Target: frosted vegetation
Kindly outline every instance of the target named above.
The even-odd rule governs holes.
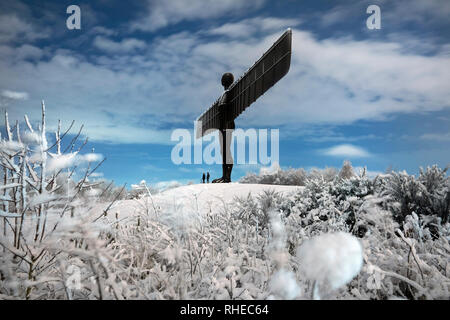
[[[38,127],[33,128],[25,117],[25,128],[11,128],[6,115],[6,135],[2,137],[0,149],[1,178],[0,189],[0,299],[450,299],[450,226],[449,219],[450,197],[450,181],[445,170],[434,166],[413,177],[404,172],[394,172],[369,179],[364,170],[357,175],[347,161],[341,170],[316,170],[308,173],[300,169],[244,177],[243,182],[295,184],[305,186],[295,193],[284,195],[269,190],[261,194],[243,196],[208,213],[186,212],[182,207],[164,211],[151,200],[155,191],[142,182],[129,192],[97,177],[96,170],[103,160],[99,154],[82,152],[87,140],[77,144],[79,132],[66,142],[70,128],[61,133],[60,124],[54,136],[46,133],[45,108],[42,104],[43,117]],[[120,219],[109,211],[115,202],[126,197],[147,199],[141,210]]]

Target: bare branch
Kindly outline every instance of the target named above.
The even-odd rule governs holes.
[[[8,116],[8,114],[5,110],[5,122],[7,137],[8,141],[12,141],[12,135],[10,126]]]
[[[58,135],[60,134],[61,124],[60,119],[58,122],[58,128],[56,142],[50,147],[45,151],[47,151],[51,150],[53,147],[57,146],[58,150],[57,153],[60,154],[61,154],[60,149],[60,143],[65,136],[71,129],[75,122],[75,120],[73,120],[68,129],[64,132],[62,136]]]
[[[25,120],[27,126],[30,131],[31,132],[33,133],[34,131],[30,123],[27,115],[24,116]]]
[[[116,201],[123,191],[125,189],[126,183],[125,183],[118,194],[117,194],[113,200],[103,212],[100,216],[93,220],[93,222],[95,222],[103,216],[106,216],[109,210]]]
[[[70,143],[67,147],[63,152],[64,153],[66,153],[73,145],[80,135],[84,126],[85,125],[81,125],[81,126],[76,136],[72,139]]]

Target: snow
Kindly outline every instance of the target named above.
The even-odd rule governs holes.
[[[35,196],[30,199],[29,207],[37,206],[41,204],[47,203],[56,199],[57,197],[54,195],[49,194],[45,192],[44,193],[35,195]]]
[[[139,184],[131,184],[131,189],[134,190],[146,190],[147,186],[147,184],[146,180],[141,180]]]
[[[117,212],[119,218],[127,216],[142,209],[143,206],[158,207],[164,213],[166,208],[170,212],[176,211],[187,215],[191,213],[205,214],[218,212],[226,206],[232,204],[235,197],[245,197],[249,194],[255,196],[260,194],[267,190],[274,190],[284,195],[301,190],[305,187],[256,184],[242,184],[235,182],[224,184],[196,184],[177,187],[169,189],[157,194],[137,200],[124,200],[118,201],[110,211],[115,214]]]
[[[270,280],[270,287],[273,293],[277,295],[273,298],[278,298],[291,300],[295,298],[300,295],[301,291],[299,286],[296,281],[294,273],[290,271],[283,269],[279,269]]]
[[[62,154],[61,155],[55,154],[50,153],[52,157],[48,163],[48,171],[53,172],[58,171],[62,169],[81,164],[85,162],[94,162],[99,161],[103,158],[101,154],[92,153],[81,155],[76,152],[72,153]]]
[[[363,249],[358,239],[350,234],[342,232],[328,234],[323,234],[307,241],[299,248],[298,253],[299,260],[305,272],[305,275],[311,280],[330,285],[333,290],[338,288],[346,284],[350,281],[358,274],[361,269],[363,261]]]
[[[101,154],[93,153],[87,153],[89,154],[85,154],[79,157],[81,161],[92,162],[101,161],[103,157]]]
[[[65,168],[67,168],[73,165],[76,159],[76,153],[67,153],[69,154],[56,155],[48,161],[48,168],[47,168],[49,172],[55,172]]]
[[[12,155],[13,154],[22,150],[24,146],[23,145],[22,143],[15,141],[9,141],[3,140],[1,141],[0,142],[0,148],[3,152],[7,152]]]
[[[22,134],[22,142],[26,144],[31,145],[39,144],[40,140],[40,136],[35,132],[30,132],[28,131]]]

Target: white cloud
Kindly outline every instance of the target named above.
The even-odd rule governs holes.
[[[35,61],[41,59],[44,55],[44,50],[37,47],[27,44],[26,44],[16,47],[4,45],[0,45],[0,56],[4,59],[8,61],[22,63],[26,60],[33,60]]]
[[[408,113],[426,110],[439,110],[449,106],[450,92],[447,85],[450,80],[450,58],[442,56],[423,56],[401,53],[401,46],[397,44],[373,41],[357,41],[349,39],[327,39],[319,41],[309,33],[294,29],[293,38],[293,54],[291,70],[280,86],[275,86],[267,96],[259,103],[258,112],[253,112],[252,107],[244,116],[248,115],[247,120],[254,119],[254,123],[268,123],[267,118],[272,123],[300,122],[319,123],[323,122],[346,123],[362,119],[382,119],[387,115],[398,112]]]
[[[268,33],[278,32],[289,27],[292,28],[301,24],[301,19],[284,19],[269,17],[262,18],[261,16],[256,18],[246,19],[238,22],[225,24],[207,31],[208,34],[215,35],[219,35],[226,36],[232,38],[247,38],[259,32]]]
[[[432,133],[427,133],[420,136],[420,138],[424,140],[441,141],[450,141],[450,132],[445,133],[440,134]]]
[[[351,142],[363,140],[371,140],[380,138],[372,134],[368,134],[370,135],[354,136],[330,135],[316,135],[308,137],[305,138],[305,141],[320,143],[323,142]]]
[[[157,189],[161,191],[177,187],[183,184],[182,182],[175,180],[172,180],[168,181],[162,181],[158,182],[153,186]]]
[[[390,22],[405,23],[430,24],[448,22],[448,18],[450,15],[450,2],[446,0],[430,0],[426,1],[418,0],[398,0],[392,3],[394,4],[392,10],[387,10],[385,17],[389,18]],[[386,4],[390,2],[389,0],[381,0]]]
[[[102,36],[96,36],[93,42],[94,46],[104,51],[112,53],[130,53],[138,49],[142,49],[146,47],[146,43],[144,41],[132,38],[125,38],[118,42],[109,39]]]
[[[367,157],[371,156],[369,152],[364,149],[360,147],[349,144],[341,144],[343,145],[338,145],[322,151],[323,154],[336,157],[343,157],[354,158]]]
[[[322,27],[327,27],[334,24],[344,22],[356,10],[355,6],[353,6],[345,5],[347,6],[339,5],[331,9],[320,15],[319,20]]]
[[[394,1],[388,0],[377,0],[375,3],[370,0],[361,0],[351,5],[347,3],[342,4],[338,4],[326,11],[312,17],[319,19],[321,26],[326,27],[340,23],[345,23],[356,16],[362,16],[361,22],[365,23],[365,18],[369,17],[369,14],[366,14],[366,9],[369,5],[378,4],[381,10],[382,26],[385,24],[389,26],[391,30],[399,24],[408,24],[433,25],[437,24],[448,23],[448,17],[450,14],[450,2],[447,0],[398,0]],[[365,24],[361,24],[363,25],[365,29]]]
[[[102,26],[96,26],[94,27],[87,32],[89,32],[93,34],[96,34],[110,36],[116,35],[117,33],[116,31],[108,28],[106,28]]]
[[[51,172],[55,172],[64,168],[67,168],[73,165],[77,159],[77,153],[67,153],[69,154],[56,155],[52,158],[49,159],[47,167],[47,170]]]
[[[104,157],[100,154],[94,153],[90,153],[82,155],[81,154],[80,158],[82,161],[91,162],[101,161],[103,158]]]
[[[33,41],[38,39],[47,38],[49,34],[48,30],[40,28],[39,31],[35,26],[14,14],[2,14],[0,17],[0,43],[5,43],[16,40],[20,38],[21,41]]]
[[[131,30],[152,31],[183,21],[188,21],[196,19],[203,19],[214,18],[234,13],[242,13],[258,9],[263,4],[265,0],[249,0],[245,1],[237,0],[222,0],[218,1],[212,0],[173,0],[169,1],[163,0],[147,0],[147,13],[142,17],[131,24]]]
[[[81,155],[76,152],[72,153],[62,154],[61,155],[53,154],[49,160],[47,169],[52,172],[55,172],[64,168],[70,167],[74,165],[79,165],[88,162],[96,162],[101,161],[103,157],[101,154],[91,153]]]
[[[257,60],[283,32],[270,25],[285,26],[293,23],[291,19],[245,19],[232,25],[244,31],[251,24],[258,26],[238,39],[231,37],[203,37],[209,32],[186,32],[157,37],[146,46],[139,42],[114,41],[102,36],[95,38],[103,40],[103,49],[122,54],[89,56],[89,61],[79,53],[50,47],[37,48],[29,46],[26,51],[35,51],[33,61],[26,60],[25,55],[18,59],[22,47],[0,46],[0,88],[15,88],[37,99],[19,100],[10,112],[11,119],[22,119],[25,112],[33,120],[39,120],[39,99],[46,99],[50,130],[61,119],[85,124],[85,131],[91,140],[119,143],[155,143],[170,144],[171,128],[191,124],[221,94],[220,77],[224,71],[232,71],[236,78]],[[424,56],[401,52],[401,45],[395,42],[359,41],[347,38],[316,39],[311,32],[293,29],[292,65],[288,75],[284,78],[237,119],[236,124],[262,128],[268,126],[285,128],[279,133],[292,132],[301,135],[303,126],[326,126],[352,123],[360,119],[381,120],[394,113],[410,113],[439,110],[449,107],[450,57],[444,55]],[[341,136],[333,141],[351,142],[356,140],[343,140]],[[272,31],[260,33],[265,26]],[[140,50],[132,52],[123,48],[135,48]],[[211,32],[219,32],[216,27]]]
[[[3,97],[14,100],[24,100],[28,99],[28,93],[26,92],[21,92],[9,90],[3,90],[1,94]]]
[[[192,166],[188,168],[189,167],[180,167],[179,165],[178,169],[180,172],[187,173],[201,173],[210,171],[210,169],[208,168],[204,169],[206,168],[196,167],[192,168]]]
[[[279,163],[275,161],[268,167],[261,167],[260,170],[259,175],[269,175],[275,173],[280,170],[281,170]]]
[[[90,177],[93,178],[100,178],[104,177],[104,174],[101,172],[94,172],[90,174]]]

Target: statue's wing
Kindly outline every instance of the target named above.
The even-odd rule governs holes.
[[[289,28],[256,63],[250,68],[236,81],[229,87],[230,101],[232,109],[232,119],[236,118],[248,107],[284,76],[288,73],[290,67],[292,40],[292,32]],[[197,138],[201,137],[207,133],[207,130],[217,129],[220,123],[218,118],[219,112],[219,98],[208,110],[199,117],[197,121],[201,121],[201,127],[197,126]]]
[[[234,119],[239,116],[242,112],[262,95],[285,75],[288,73],[290,67],[292,34],[291,29],[288,29],[272,46],[239,80],[232,84],[229,90],[231,94],[232,118]]]

